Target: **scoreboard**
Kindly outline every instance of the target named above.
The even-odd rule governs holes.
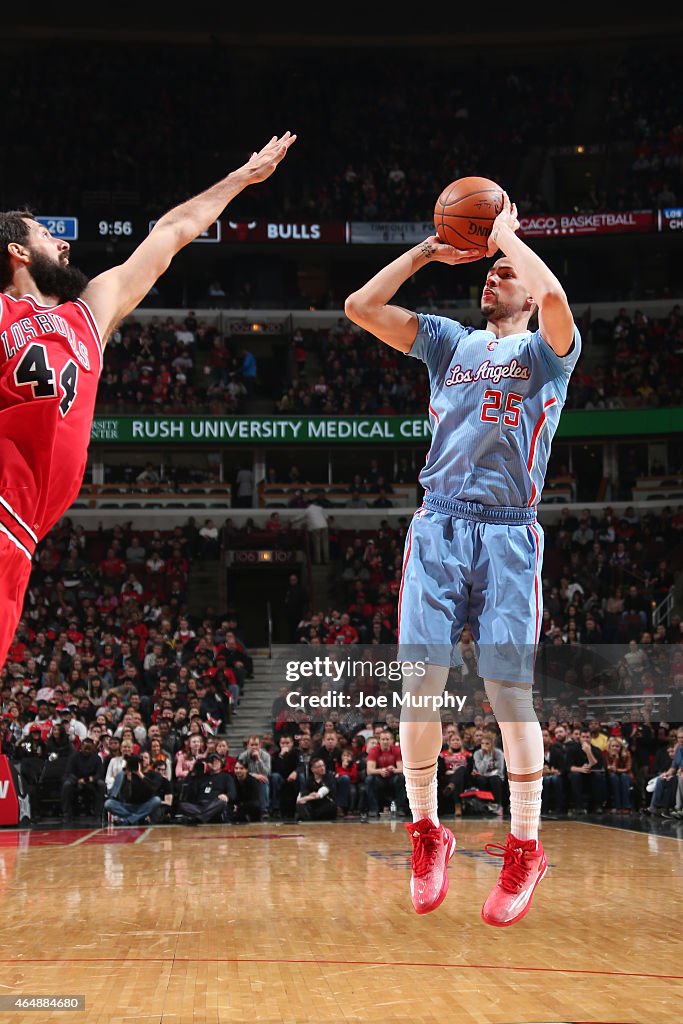
[[[236,221],[224,216],[215,221],[194,240],[192,244],[208,244],[235,245],[255,243],[321,243],[344,245],[351,240],[349,226],[343,221],[326,223],[277,221],[268,219]],[[42,215],[36,219],[47,227],[54,236],[70,241],[89,243],[117,242],[132,249],[145,239],[157,223],[142,209],[114,209],[102,207],[78,216],[64,215]]]
[[[79,221],[77,217],[60,215],[43,215],[35,217],[36,221],[48,229],[52,235],[66,241],[76,241],[79,237]]]
[[[222,217],[214,221],[193,243],[214,245],[269,244],[292,244],[348,246],[392,244],[396,245],[415,244],[434,231],[432,222],[348,222],[344,221],[308,222],[268,219],[233,221],[227,211]],[[519,232],[521,238],[580,237],[589,235],[644,234],[654,233],[669,234],[683,230],[683,208],[667,208],[656,210],[639,210],[591,213],[556,214],[521,218]],[[101,207],[78,215],[47,214],[36,217],[56,237],[90,244],[115,243],[133,249],[147,237],[157,222],[142,208]]]
[[[93,242],[111,240],[129,241],[133,245],[139,244],[152,229],[156,221],[148,221],[140,212],[133,215],[107,214],[78,217],[69,215],[44,215],[36,216],[36,220],[48,229],[53,236],[70,242],[74,241]],[[220,242],[221,238],[220,222],[216,221],[194,241],[201,242]]]

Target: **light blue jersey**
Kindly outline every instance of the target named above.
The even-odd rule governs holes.
[[[460,501],[479,503],[487,506],[532,507],[540,500],[552,441],[565,402],[569,379],[581,352],[581,337],[575,326],[573,349],[564,358],[557,355],[536,330],[497,339],[492,332],[466,327],[454,320],[430,314],[418,314],[418,333],[408,355],[424,361],[429,371],[431,395],[429,411],[433,441],[419,479],[426,492]]]
[[[443,317],[419,314],[419,331],[409,354],[426,362],[430,374],[432,444],[419,479],[426,492],[422,508],[415,513],[407,536],[398,611],[400,661],[420,661],[447,666],[461,664],[458,643],[465,624],[470,623],[478,657],[478,670],[484,678],[525,684],[532,683],[542,612],[543,531],[535,516],[542,490],[552,441],[566,397],[569,378],[581,352],[581,338],[575,327],[572,352],[559,358],[537,332],[526,332],[498,339],[492,332],[463,327],[460,323]]]

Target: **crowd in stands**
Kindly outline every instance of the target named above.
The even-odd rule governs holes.
[[[175,464],[169,461],[164,463],[148,460],[142,465],[132,465],[130,460],[113,462],[106,461],[103,465],[103,483],[108,484],[124,484],[129,486],[133,485],[142,492],[164,491],[170,489],[177,490],[180,494],[185,490],[191,490],[201,484],[217,484],[218,471],[213,464],[196,461],[190,464]]]
[[[592,409],[662,407],[679,406],[683,401],[683,312],[677,303],[664,317],[652,317],[641,311],[635,311],[632,315],[622,308],[612,320],[597,319],[588,326],[593,352],[592,366],[587,369],[585,360],[579,361],[568,391],[567,408]]]
[[[113,334],[108,344],[105,366],[98,391],[97,410],[98,414],[113,414],[134,411],[139,414],[184,414],[201,413],[228,414],[244,411],[246,399],[253,393],[257,369],[255,357],[248,349],[223,338],[215,325],[188,310],[181,320],[154,316],[141,322],[133,316],[126,319]]]
[[[399,415],[425,412],[428,400],[428,377],[422,364],[380,343],[342,317],[327,333],[319,331],[311,341],[299,330],[293,338],[292,380],[274,407],[281,413],[348,415],[369,414]],[[677,406],[683,402],[683,311],[676,303],[667,314],[658,318],[637,310],[632,315],[622,308],[613,319],[591,318],[590,311],[576,315],[588,355],[580,360],[569,384],[566,409],[648,408]],[[475,313],[462,318],[466,326],[482,327],[481,318]],[[431,301],[410,306],[426,312],[432,311]]]
[[[56,767],[48,767],[58,744],[66,757],[94,730],[115,733],[118,740],[132,739],[134,754],[141,754],[142,741],[164,732],[163,720],[184,733],[218,734],[233,717],[247,681],[253,674],[253,664],[232,609],[219,613],[211,610],[197,623],[187,613],[187,587],[192,561],[213,551],[218,534],[189,518],[185,526],[167,530],[136,531],[130,523],[88,532],[67,518],[38,546],[21,620],[2,672],[2,744],[5,752],[33,758],[20,744],[39,739],[48,780],[54,783]],[[60,793],[65,817],[73,813],[73,797],[82,791],[72,786]],[[105,792],[100,775],[93,796],[94,807],[101,807]],[[31,784],[43,779],[36,761],[28,771]],[[73,764],[83,771],[85,750]],[[39,724],[41,737],[29,735]],[[75,768],[63,777],[73,782]]]
[[[660,510],[637,511],[633,506],[618,512],[607,506],[599,514],[586,509],[578,513],[564,507],[545,527],[542,639],[552,642],[559,636],[563,643],[626,643],[652,634],[655,642],[677,643],[682,635],[677,618],[673,616],[664,633],[662,624],[653,629],[652,610],[664,600],[683,561],[683,509],[671,506]],[[335,641],[329,635],[333,620],[347,614],[356,642],[367,645],[378,633],[386,643],[395,638],[397,605],[408,519],[402,516],[395,525],[384,519],[377,529],[351,530],[334,527],[330,540],[333,555],[340,568],[335,596],[337,609],[325,615],[327,626],[310,618],[298,626],[295,639],[306,643],[317,630],[322,643]]]
[[[382,812],[408,817],[396,715],[389,713],[382,719],[371,716],[343,722],[336,714],[317,724],[306,715],[297,719],[287,713],[286,687],[273,703],[272,731],[249,740],[252,747],[261,746],[258,774],[269,777],[269,791],[263,783],[264,813],[303,820],[310,816],[310,808],[302,813],[300,796],[324,785],[326,802],[313,804],[316,818],[378,818]],[[653,724],[644,715],[630,714],[622,721],[601,722],[597,717],[584,720],[559,717],[551,713],[543,724],[544,774],[542,813],[544,817],[642,813],[673,818],[683,817],[683,725]],[[442,746],[438,762],[439,813],[444,816],[478,814],[502,816],[508,805],[507,778],[499,730],[482,694],[481,710],[467,714],[465,723],[444,718]],[[310,781],[311,767],[320,759],[321,778]]]
[[[0,171],[1,206],[76,213],[117,196],[145,222],[221,177],[245,155],[216,148],[215,138],[244,140],[250,147],[273,133],[273,120],[300,133],[287,172],[237,197],[230,216],[324,221],[431,221],[435,197],[447,181],[477,172],[502,182],[525,214],[671,207],[681,203],[680,61],[636,43],[591,81],[591,104],[577,108],[592,62],[502,58],[487,65],[487,89],[462,70],[465,54],[429,59],[429,75],[408,75],[393,51],[313,48],[258,63],[259,88],[273,100],[264,119],[249,101],[248,54],[227,52],[218,38],[191,51],[165,44],[161,61],[131,43],[60,43],[60,72],[44,87],[45,51],[55,40],[15,49],[8,39],[0,76],[6,87],[6,136],[22,141],[30,110],[30,150],[19,141]],[[65,519],[37,549],[23,617],[0,678],[0,736],[32,819],[56,809],[66,822],[83,813],[129,826],[148,821],[198,822],[370,817],[390,808],[407,815],[396,716],[317,719],[289,708],[282,692],[273,706],[271,729],[232,752],[223,736],[253,675],[253,662],[235,610],[192,617],[187,608],[188,579],[195,558],[216,558],[221,546],[251,545],[261,532],[252,520],[238,531],[229,520],[144,532],[127,524],[91,533]],[[683,509],[616,514],[607,507],[600,514],[564,512],[547,530],[539,659],[545,751],[544,814],[645,812],[683,815],[683,625],[677,614],[660,624],[652,617],[682,565]],[[190,309],[183,318],[126,319],[109,341],[98,399],[98,413],[238,413],[248,411],[259,374],[253,353]],[[423,367],[342,321],[327,331],[292,334],[292,372],[283,390],[267,395],[277,412],[318,415],[425,414],[429,383]],[[291,641],[314,648],[393,646],[407,521],[369,531],[345,531],[329,522],[329,553],[340,567],[333,606],[314,609],[297,574],[290,579],[286,615]],[[683,402],[683,317],[677,305],[662,319],[639,313],[581,324],[593,358],[578,365],[567,399],[567,408],[670,407]],[[503,812],[507,800],[500,737],[487,705],[470,637],[451,685],[469,684],[474,699],[460,720],[446,721],[438,772],[443,813]],[[602,148],[601,159],[565,185],[539,173],[582,141]],[[243,305],[252,301],[244,282],[214,282],[208,288],[209,305]],[[84,148],[82,120],[62,118],[55,134],[55,113],[81,108],[86,83],[92,128]],[[296,544],[298,536],[275,515],[267,529],[275,547]],[[606,697],[638,698],[626,719],[612,721]],[[349,507],[364,507],[367,478],[350,480]],[[425,310],[438,308],[438,295],[412,291]],[[599,650],[608,645],[625,648],[606,668]],[[366,692],[385,693],[384,685],[362,680]],[[232,99],[218,108],[203,99],[218,95]],[[490,124],[504,96],[506,117]],[[592,713],[585,696],[606,698]]]
[[[343,317],[326,332],[318,331],[314,351],[301,330],[295,331],[292,342],[293,352],[294,376],[276,404],[278,413],[296,413],[302,415],[397,415],[425,412],[429,396],[429,381],[422,365],[386,345],[382,345]],[[311,362],[316,364],[316,370],[311,372]]]
[[[20,789],[37,817],[56,809],[67,821],[84,812],[126,824],[149,821],[245,821],[280,815],[296,818],[371,816],[391,807],[397,815],[407,814],[396,716],[332,710],[327,720],[289,706],[283,690],[273,704],[270,731],[246,739],[244,748],[231,752],[224,735],[253,673],[253,660],[234,611],[189,615],[186,600],[188,574],[204,543],[195,520],[168,531],[135,532],[129,523],[90,534],[66,519],[39,546],[22,619],[1,676],[2,747],[16,766]],[[614,513],[607,507],[599,516],[562,509],[555,525],[547,524],[543,619],[539,649],[539,716],[546,730],[548,761],[544,813],[604,813],[638,809],[677,817],[683,728],[683,623],[675,614],[666,625],[653,623],[652,610],[666,595],[680,564],[683,510]],[[385,520],[376,531],[335,531],[330,554],[339,564],[339,600],[332,609],[313,610],[296,574],[290,581],[296,592],[289,619],[295,642],[329,652],[349,647],[385,653],[395,645],[403,545],[408,524],[404,519],[394,528]],[[463,667],[454,671],[448,686],[470,694],[462,713],[445,723],[440,775],[443,806],[457,813],[502,813],[508,799],[498,731],[486,700],[471,635],[462,634]],[[352,678],[351,693],[388,694],[388,680]],[[620,696],[632,709],[615,721],[607,698]],[[300,692],[324,693],[325,680],[318,679]],[[603,654],[612,645],[617,654],[609,661]]]
[[[305,474],[294,461],[285,467],[268,464],[264,483],[269,487],[269,507],[287,507],[295,509],[305,509],[311,502],[324,509],[330,509],[335,505],[351,508],[388,508],[397,503],[413,505],[414,495],[407,501],[395,495],[394,485],[417,486],[418,469],[411,465],[408,457],[402,455],[397,458],[395,465],[386,466],[388,461],[371,456],[365,467],[354,472],[339,470],[335,482],[328,487],[305,479]],[[279,529],[277,513],[273,515],[268,525],[275,530]],[[280,497],[280,488],[282,499],[277,505],[273,503],[273,499]],[[329,523],[334,527],[334,517],[328,517]],[[327,494],[332,494],[335,499],[333,504]]]
[[[294,329],[289,343],[289,369],[283,387],[281,374],[262,381],[258,361],[240,338],[224,337],[216,325],[189,309],[182,318],[153,316],[144,320],[131,317],[123,322],[110,340],[98,394],[97,413],[103,415],[131,412],[146,414],[232,414],[250,411],[253,396],[272,399],[274,413],[305,415],[401,415],[424,414],[429,400],[429,381],[423,364],[383,344],[341,316],[331,328]],[[567,409],[647,408],[676,406],[683,402],[683,311],[675,303],[665,316],[650,316],[641,310],[630,314],[624,307],[612,318],[591,318],[590,310],[575,314],[587,348],[571,379],[566,402]],[[426,312],[437,310],[433,296],[417,294],[404,302]],[[480,317],[474,311],[463,318],[466,326],[481,327]]]
[[[23,807],[22,825],[59,813],[66,825],[81,817],[101,823],[105,815],[112,825],[241,823],[277,819],[296,821],[370,820],[388,811],[393,817],[409,818],[396,715],[331,713],[329,719],[291,713],[288,698],[297,691],[282,687],[272,706],[272,729],[246,737],[242,747],[233,754],[213,710],[228,700],[228,693],[187,673],[183,679],[171,670],[172,684],[159,683],[153,692],[142,695],[130,678],[100,695],[65,682],[51,687],[33,685],[19,697],[6,679],[2,691],[2,743],[12,762]],[[683,724],[655,723],[638,711],[617,720],[563,718],[560,707],[543,719],[544,761],[542,816],[547,817],[641,813],[673,819],[683,818]],[[462,722],[444,718],[442,747],[438,761],[439,814],[443,816],[481,814],[502,817],[508,808],[508,787],[500,733],[482,691]]]
[[[543,591],[544,607],[537,658],[538,714],[552,741],[561,740],[554,752],[545,801],[549,813],[620,810],[650,807],[646,786],[655,770],[674,780],[656,795],[675,810],[681,806],[673,771],[666,761],[669,746],[683,743],[683,736],[674,736],[676,723],[683,725],[683,630],[680,615],[672,614],[666,622],[655,623],[653,613],[671,589],[683,555],[683,509],[641,513],[629,508],[617,515],[607,507],[599,515],[562,509],[556,522],[547,524]],[[341,569],[337,603],[330,608],[312,608],[300,594],[298,605],[307,609],[296,625],[291,619],[291,639],[337,658],[348,644],[358,650],[358,662],[374,655],[388,658],[397,640],[397,612],[407,520],[395,527],[384,521],[379,531],[340,531],[332,538]],[[478,670],[471,635],[464,634],[460,644],[463,666],[452,670],[447,689],[469,696],[467,705],[455,724],[458,734],[452,753],[472,746],[473,726],[494,732],[493,749],[501,743]],[[458,753],[457,778],[445,780],[449,798],[471,789],[475,760],[464,761]],[[377,697],[391,693],[389,685],[367,676],[352,682],[349,692],[352,706],[361,692]],[[478,789],[494,790],[490,801],[497,811],[504,800],[505,780],[499,758],[485,751],[499,763],[488,767],[500,779]],[[626,742],[634,762],[626,768],[605,764],[607,743],[614,758]],[[599,756],[587,753],[585,731],[600,726]],[[298,729],[303,717],[292,710],[282,712],[283,721]],[[337,716],[336,729],[355,729],[353,717]],[[622,720],[614,721],[613,707],[620,706]]]
[[[218,558],[219,550],[253,546],[267,538],[269,547],[291,548],[301,544],[301,531],[275,509],[263,523],[251,517],[240,527],[229,516],[223,520],[189,517],[184,525],[168,530],[137,531],[131,522],[90,531],[66,518],[37,548],[24,609],[24,624],[36,634],[67,631],[72,621],[79,633],[105,628],[143,653],[149,629],[163,621],[167,629],[187,613],[187,579],[193,560]],[[679,505],[641,511],[631,506],[617,512],[608,506],[599,512],[562,508],[546,523],[541,638],[543,642],[628,644],[632,641],[677,644],[683,634],[676,614],[667,625],[653,622],[653,610],[663,603],[683,562],[683,511]],[[323,613],[312,606],[305,591],[292,619],[290,641],[335,643],[342,615],[355,643],[393,642],[396,632],[396,614],[408,516],[365,529],[345,528],[328,516],[329,559],[336,567],[331,595],[335,605]],[[380,461],[374,457],[348,484],[349,496],[392,487],[384,479]],[[410,470],[401,459],[391,482],[410,477]]]
[[[269,463],[262,483],[268,487],[267,506],[274,509],[287,508],[301,511],[302,515],[292,518],[281,517],[279,511],[272,512],[267,521],[259,524],[251,516],[238,527],[232,516],[227,516],[220,529],[212,518],[198,528],[201,537],[205,537],[209,528],[214,538],[238,547],[259,546],[258,541],[269,538],[277,542],[274,546],[288,548],[301,539],[300,534],[306,523],[305,510],[314,505],[326,510],[335,507],[388,509],[397,505],[413,505],[418,488],[417,477],[419,471],[406,456],[400,456],[394,465],[383,471],[377,458],[372,458],[362,472],[345,472],[340,467],[336,483],[329,485],[306,480],[304,473],[294,461],[283,467]],[[147,460],[142,466],[119,461],[104,463],[104,483],[122,485],[122,493],[135,486],[135,491],[156,498],[162,492],[197,494],[205,484],[210,492],[224,495],[232,508],[252,508],[259,503],[259,495],[255,495],[254,472],[247,463],[233,467],[230,481],[218,481],[219,467],[217,463],[177,464]],[[326,526],[334,527],[334,516],[326,513]],[[205,553],[204,557],[213,557],[219,553],[217,548],[211,553]],[[111,493],[115,495],[119,488],[111,488]]]
[[[40,42],[7,48],[1,74],[6,96],[13,97],[21,78],[23,102],[8,104],[7,133],[20,140],[27,109],[34,129],[30,162],[18,158],[3,169],[0,196],[4,209],[31,201],[44,210],[75,210],[88,192],[121,193],[143,205],[149,214],[162,212],[221,177],[248,148],[288,125],[301,139],[291,156],[290,171],[238,197],[231,209],[234,220],[263,216],[328,220],[429,220],[442,185],[464,174],[481,174],[504,183],[523,214],[561,210],[640,209],[655,203],[674,205],[681,200],[681,130],[676,98],[681,92],[681,70],[674,47],[625,38],[609,59],[609,73],[590,73],[604,64],[602,49],[589,58],[591,43],[566,40],[563,55],[539,41],[534,53],[503,49],[491,60],[492,38],[481,45],[416,49],[413,31],[409,46],[348,47],[328,46],[319,35],[314,46],[280,47],[277,60],[253,60],[252,49],[226,48],[215,35],[203,45],[92,41],[61,41],[63,72],[46,99],[42,75],[44,55]],[[57,140],[50,131],[55,111],[80,109],[87,88],[90,130],[85,148],[78,120],[66,121]],[[583,145],[587,173],[553,179],[547,169],[575,156],[578,143]],[[271,99],[265,112],[249,101],[256,74],[259,90]],[[235,154],[216,144],[216,139],[239,139]],[[429,66],[429,75],[405,75],[408,66]],[[205,104],[205,96],[230,96],[230,104]],[[480,89],[476,75],[487,62],[487,89]],[[598,147],[600,160],[591,160],[590,147]],[[505,104],[505,119],[498,117],[501,96]],[[577,100],[589,93],[590,104]]]

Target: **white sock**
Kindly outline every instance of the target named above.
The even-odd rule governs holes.
[[[542,777],[538,779],[524,782],[509,780],[511,820],[510,832],[518,839],[523,840],[538,840],[538,835],[542,793]]]
[[[407,799],[415,822],[428,817],[435,826],[439,827],[439,821],[437,807],[437,764],[429,767],[419,768],[409,768],[404,764],[403,769],[405,778]]]
[[[432,709],[417,703],[416,697],[437,696],[443,694],[448,678],[447,666],[430,665],[424,678],[417,684],[414,676],[410,673],[403,678],[403,693],[416,702],[414,707],[403,705],[400,724],[400,744],[406,788],[406,796],[415,822],[428,817],[437,828],[439,824],[437,805],[437,765],[443,737],[441,719],[439,709],[433,710],[433,700],[426,703],[432,705]]]

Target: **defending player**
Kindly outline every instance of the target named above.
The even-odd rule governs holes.
[[[89,280],[69,264],[70,244],[53,236],[27,211],[0,213],[0,367],[0,662],[2,667],[20,617],[36,545],[73,503],[82,484],[104,348],[113,328],[139,304],[176,254],[216,220],[228,203],[246,187],[269,178],[297,137],[288,132],[272,139],[248,161],[212,187],[163,215],[150,233],[125,262]]]
[[[480,305],[487,329],[478,331],[441,316],[418,314],[390,302],[403,283],[432,260],[457,265],[481,258],[481,251],[459,251],[432,236],[393,261],[345,301],[346,316],[390,346],[426,362],[430,375],[432,444],[419,479],[426,492],[422,508],[415,513],[406,541],[399,607],[399,657],[404,664],[404,693],[415,699],[443,694],[450,666],[460,663],[455,644],[469,621],[479,652],[479,670],[502,734],[510,791],[511,824],[505,847],[497,847],[504,859],[500,879],[482,907],[485,922],[504,927],[526,915],[535,888],[548,866],[538,835],[542,787],[543,747],[541,728],[532,704],[533,667],[541,617],[543,534],[536,517],[552,440],[581,345],[564,290],[550,269],[518,236],[517,210],[505,195],[504,206],[493,225],[487,255],[503,252],[487,273]],[[416,711],[419,700],[401,707],[400,738],[407,793],[414,821],[406,825],[413,842],[411,893],[416,912],[427,913],[442,903],[448,888],[447,864],[455,849],[455,838],[438,820],[436,770],[442,735],[439,709]],[[405,662],[422,659],[430,661],[425,678],[406,674]],[[538,309],[539,330],[530,333],[527,323]]]

